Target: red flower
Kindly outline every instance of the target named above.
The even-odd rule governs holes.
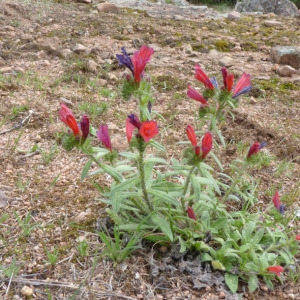
[[[229,92],[231,92],[233,85],[234,79],[234,75],[232,74],[228,74],[227,70],[224,66],[221,70],[222,71],[223,79],[224,88]]]
[[[195,66],[195,70],[196,74],[195,73],[195,78],[201,82],[206,86],[206,88],[213,90],[214,88],[214,86],[212,82],[208,77],[204,71],[203,71],[199,65],[200,64],[196,64]]]
[[[263,148],[266,144],[265,142],[264,142],[260,144],[259,142],[255,142],[250,148],[248,154],[247,153],[247,158],[249,158],[253,155],[258,153],[259,150]]]
[[[157,122],[153,120],[142,122],[140,121],[138,117],[133,114],[130,114],[126,120],[126,132],[128,143],[130,143],[133,133],[133,132],[136,127],[139,131],[139,135],[143,138],[145,142],[147,142],[159,133],[158,128]]]
[[[197,144],[197,140],[195,132],[192,126],[190,125],[188,125],[186,129],[186,132],[189,139],[194,149],[195,154],[202,159],[206,159],[205,158],[211,150],[212,148],[212,136],[210,132],[205,133],[202,139],[202,143],[201,148]]]
[[[188,207],[186,211],[188,215],[188,217],[194,220],[196,220],[196,216],[194,210],[190,207]]]
[[[110,137],[108,131],[108,125],[104,124],[106,125],[100,125],[99,129],[100,130],[96,132],[97,138],[103,143],[105,147],[111,151],[112,151],[112,147]]]
[[[135,52],[131,60],[133,65],[134,71],[134,78],[135,82],[140,82],[146,65],[150,60],[154,52],[153,48],[148,47],[147,45],[143,45],[139,50]]]
[[[59,112],[60,117],[61,121],[65,123],[73,132],[74,136],[82,135],[81,134],[80,130],[72,111],[63,103],[61,103],[61,108]]]
[[[205,99],[197,90],[193,88],[189,85],[188,84],[188,88],[187,95],[188,97],[195,100],[199,102],[204,106],[208,105],[208,103]]]
[[[271,266],[267,268],[268,271],[274,273],[278,276],[280,276],[280,273],[284,271],[284,268],[280,266]]]
[[[296,240],[300,241],[300,235],[297,235],[296,238]]]
[[[276,191],[272,199],[274,205],[276,209],[279,209],[280,207],[280,199],[278,191]]]
[[[131,123],[129,117],[126,120],[126,134],[128,143],[130,143],[130,142],[132,138],[133,132],[136,127]]]
[[[153,120],[149,120],[151,121],[147,121],[143,122],[139,129],[139,133],[143,138],[145,142],[147,142],[154,137],[159,133],[158,129],[157,122]]]
[[[202,141],[202,159],[204,159],[211,150],[212,148],[212,136],[210,132],[208,132],[204,134]]]
[[[186,132],[189,139],[192,144],[193,147],[196,147],[197,145],[197,141],[195,132],[192,126],[190,125],[188,125],[186,129]]]
[[[232,99],[233,98],[235,98],[242,94],[247,92],[251,90],[252,86],[251,85],[251,76],[248,74],[246,74],[245,71],[239,79],[237,83],[234,88],[233,93]]]

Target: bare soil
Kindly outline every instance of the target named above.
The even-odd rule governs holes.
[[[179,156],[183,147],[175,144],[185,139],[184,128],[189,124],[195,124],[198,105],[185,96],[188,82],[195,84],[194,65],[198,62],[210,76],[217,76],[221,83],[219,59],[228,55],[234,60],[228,70],[238,76],[244,71],[252,75],[253,89],[250,95],[241,97],[235,120],[228,119],[222,128],[229,146],[220,153],[225,163],[235,157],[238,141],[250,145],[256,140],[268,142],[266,150],[275,158],[270,166],[253,172],[260,180],[259,206],[269,205],[273,190],[280,190],[288,210],[298,210],[300,206],[300,99],[300,73],[287,78],[278,76],[275,65],[269,59],[270,47],[277,45],[300,45],[300,28],[298,19],[272,15],[262,16],[243,16],[239,21],[231,22],[226,19],[214,20],[202,14],[189,18],[178,10],[156,16],[145,9],[120,8],[118,13],[98,13],[94,4],[88,5],[71,1],[26,1],[0,0],[0,221],[0,265],[7,270],[14,264],[19,268],[15,278],[0,270],[0,299],[25,299],[24,286],[32,287],[34,299],[236,299],[223,286],[214,284],[204,289],[195,287],[187,270],[168,261],[170,254],[163,249],[146,245],[122,264],[114,266],[112,262],[98,258],[104,245],[100,243],[95,230],[97,219],[105,216],[105,206],[94,199],[99,195],[90,180],[80,181],[80,175],[87,158],[76,150],[67,153],[60,145],[61,132],[66,130],[58,117],[59,103],[66,100],[79,119],[87,106],[95,104],[103,109],[95,116],[90,115],[95,128],[106,122],[111,132],[113,147],[119,150],[127,150],[124,122],[126,115],[135,111],[135,104],[121,99],[120,90],[126,71],[119,68],[115,56],[124,45],[130,54],[144,44],[150,44],[156,51],[147,69],[147,74],[152,77],[156,102],[155,109],[165,117],[165,121],[160,121],[160,127],[169,129],[159,138],[167,142],[168,156]],[[255,294],[243,293],[242,299],[300,299],[299,277],[294,280],[285,276],[272,292],[263,283]],[[81,257],[78,252],[78,241],[88,240],[89,252],[88,257]],[[30,225],[39,224],[28,234],[17,218],[23,220],[31,212]],[[49,264],[47,253],[58,249],[58,262],[53,266]],[[271,28],[263,25],[266,19],[280,20],[281,24]],[[160,276],[152,278],[153,259],[160,268]],[[102,186],[109,185],[109,179],[104,176],[96,180]],[[78,54],[72,51],[78,43],[87,48]],[[296,234],[300,234],[299,219],[292,224]],[[241,282],[240,294],[244,287]]]

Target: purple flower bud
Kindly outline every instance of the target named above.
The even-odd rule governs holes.
[[[83,115],[80,122],[80,126],[82,134],[82,138],[85,140],[88,137],[90,128],[90,124],[89,119],[87,115]]]
[[[128,115],[129,122],[134,126],[139,129],[141,127],[142,123],[139,119],[135,114],[130,114],[132,115]]]

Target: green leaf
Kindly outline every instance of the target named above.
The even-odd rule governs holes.
[[[137,168],[127,165],[119,165],[115,167],[115,170],[122,173],[123,172],[130,172],[136,169]]]
[[[151,140],[149,143],[149,145],[150,145],[163,152],[167,153],[167,152],[163,145],[162,145],[156,141],[155,140]]]
[[[92,148],[91,152],[96,154],[94,155],[96,159],[98,159],[102,157],[103,157],[110,152],[108,149],[99,147],[92,147]]]
[[[251,274],[249,275],[248,284],[248,288],[250,293],[254,292],[257,289],[258,285],[258,278],[256,274]]]
[[[159,163],[168,165],[168,161],[165,160],[165,159],[157,157],[150,157],[144,160],[145,165],[147,163]]]
[[[93,160],[89,160],[85,165],[82,171],[81,178],[81,180],[84,180],[88,175],[88,173],[93,162]]]
[[[258,244],[259,244],[259,243],[264,235],[265,230],[263,229],[265,228],[260,228],[256,233],[255,235],[251,241],[251,243],[255,245]]]
[[[209,215],[208,211],[203,211],[201,215],[201,221],[206,228],[210,227],[210,213]]]
[[[210,155],[214,160],[218,166],[221,171],[222,173],[223,171],[223,167],[220,161],[217,157],[213,152],[210,152]]]
[[[201,250],[201,252],[204,251],[210,251],[211,249],[211,247],[204,242],[202,241],[197,241],[192,244],[195,249],[200,252]]]
[[[213,227],[215,229],[219,230],[223,228],[224,230],[227,224],[228,220],[228,218],[226,217],[221,217],[219,218],[214,222],[211,223],[211,227]]]
[[[173,193],[171,194],[161,191],[160,191],[153,189],[149,189],[148,192],[154,196],[160,200],[158,201],[162,201],[168,203],[169,203],[178,207],[179,203],[176,198],[174,194]]]
[[[129,159],[133,159],[136,160],[138,156],[138,153],[126,152],[120,152],[119,155],[125,157]]]
[[[236,293],[238,288],[238,275],[237,275],[230,273],[226,272],[225,275],[225,281],[227,285],[231,291],[232,293]]]
[[[203,253],[202,255],[201,253],[201,262],[210,261],[212,261],[212,257],[207,253]]]
[[[111,193],[118,193],[124,191],[126,191],[137,186],[140,182],[140,178],[138,177],[134,177],[130,179],[128,179],[122,182],[117,184],[111,189]]]
[[[282,251],[279,251],[280,256],[284,259],[285,264],[288,265],[293,264],[293,262],[290,254],[289,256],[286,252]]]
[[[212,266],[214,270],[220,270],[225,271],[225,267],[224,266],[221,262],[217,260],[214,260],[210,263],[212,263]]]
[[[201,186],[197,179],[198,178],[194,175],[196,174],[192,174],[190,178],[191,180],[191,182],[193,189],[196,201],[199,201],[200,200],[201,192]]]
[[[165,219],[160,217],[159,215],[155,214],[154,213],[151,217],[152,220],[154,224],[158,226],[163,233],[168,237],[171,242],[173,241],[173,235],[172,231],[170,227],[170,225]]]
[[[110,166],[105,164],[102,164],[100,165],[103,170],[110,175],[117,181],[123,181],[124,179],[114,168]]]
[[[209,179],[204,177],[197,177],[197,182],[198,180],[199,184],[208,185],[214,188],[217,193],[220,194],[221,194],[221,192],[217,183],[218,182],[213,179]]]
[[[164,181],[160,181],[162,182],[159,182],[152,184],[151,188],[155,190],[163,191],[168,192],[174,192],[183,190],[183,186],[179,184],[172,182]]]

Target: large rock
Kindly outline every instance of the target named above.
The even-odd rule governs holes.
[[[271,49],[270,53],[270,57],[273,63],[288,65],[296,69],[300,69],[300,46],[276,46]]]
[[[237,11],[242,12],[261,12],[265,14],[268,13],[274,13],[279,15],[288,16],[298,16],[298,9],[296,5],[292,2],[288,0],[244,0],[237,6]]]

